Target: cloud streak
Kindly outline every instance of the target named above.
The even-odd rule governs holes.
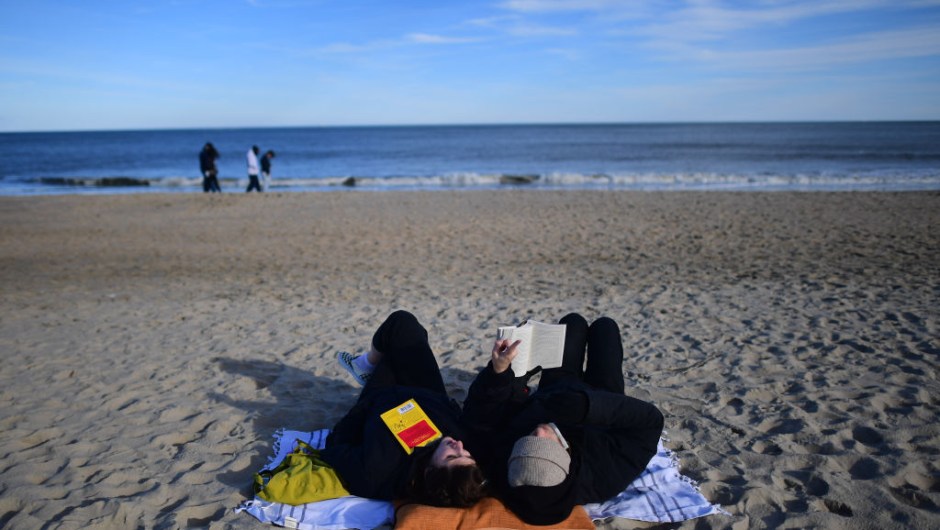
[[[405,42],[420,44],[459,44],[475,42],[481,40],[477,38],[455,37],[451,37],[425,33],[412,33],[405,36],[403,40]]]
[[[746,72],[765,72],[769,70],[808,71],[885,60],[940,56],[940,26],[906,25],[916,23],[918,11],[940,6],[940,0],[785,0],[740,4],[719,0],[689,0],[672,9],[665,9],[657,2],[622,2],[603,0],[507,0],[498,6],[513,13],[513,24],[521,28],[564,13],[591,15],[574,17],[577,22],[566,34],[604,35],[610,47],[625,56],[647,57],[651,62],[666,60],[663,64],[689,62],[708,67]],[[896,17],[901,14],[891,29],[854,33],[852,24],[816,32],[817,42],[791,40],[789,36],[796,25],[818,23],[824,17],[845,17],[864,14],[868,19],[877,19],[882,11]],[[647,51],[660,52],[660,57],[648,57]]]
[[[886,8],[896,9],[928,7],[932,4],[940,5],[934,1],[912,2],[877,0],[831,0],[816,2],[795,2],[773,3],[766,7],[743,9],[724,7],[721,2],[692,2],[687,7],[664,14],[664,22],[653,22],[639,31],[650,37],[664,39],[679,39],[685,42],[692,42],[722,39],[735,32],[750,30],[769,26],[781,27],[801,21],[818,17],[862,12]]]
[[[687,56],[716,67],[733,70],[763,71],[776,70],[797,71],[823,69],[866,62],[940,56],[940,27],[932,26],[902,30],[875,32],[851,37],[825,45],[781,49],[746,51],[686,50]]]

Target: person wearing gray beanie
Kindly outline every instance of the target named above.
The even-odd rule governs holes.
[[[528,524],[545,525],[559,523],[567,518],[576,505],[605,501],[617,495],[639,476],[656,452],[664,421],[662,413],[652,404],[624,395],[623,354],[619,326],[611,319],[602,316],[589,326],[583,317],[573,312],[560,320],[566,327],[562,367],[543,370],[537,392],[530,393],[526,382],[537,370],[516,378],[510,365],[517,345],[497,340],[493,348],[491,361],[476,377],[465,400],[462,418],[480,440],[489,440],[485,450],[474,453],[493,483],[495,492],[508,508]]]
[[[537,486],[541,487],[556,486],[562,483],[567,478],[571,462],[570,455],[557,439],[535,435],[528,435],[518,439],[514,445],[509,458],[508,471],[508,481],[510,486]]]

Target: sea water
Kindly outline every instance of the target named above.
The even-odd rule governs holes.
[[[221,154],[218,164],[223,192],[243,192],[247,184],[245,155],[252,144],[274,152],[271,191],[528,188],[535,189],[726,190],[940,190],[940,122],[842,122],[830,123],[617,124],[334,127],[22,133],[1,133],[0,145],[6,161],[0,170],[0,195],[80,193],[202,192],[198,155],[205,142],[212,142]]]

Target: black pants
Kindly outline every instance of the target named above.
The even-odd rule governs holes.
[[[543,370],[539,386],[546,387],[566,378],[574,378],[596,388],[619,394],[624,394],[624,382],[622,370],[623,358],[623,350],[619,328],[615,321],[607,317],[600,317],[589,326],[584,318],[575,312],[562,318],[558,323],[566,325],[566,333],[562,367]],[[588,358],[585,368],[585,353]]]
[[[372,347],[382,354],[382,358],[363,389],[359,399],[377,389],[396,385],[426,388],[446,395],[446,391],[437,361],[429,344],[427,332],[414,315],[406,311],[400,310],[388,316],[375,333],[372,340]]]
[[[249,184],[245,192],[250,192],[254,189],[260,192],[262,191],[258,175],[249,175]]]
[[[204,172],[203,189],[205,193],[212,192],[221,192],[216,172],[211,171]]]

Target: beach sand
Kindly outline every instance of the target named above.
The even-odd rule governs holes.
[[[274,430],[329,428],[355,400],[358,388],[334,361],[335,351],[365,349],[376,326],[394,309],[409,309],[426,325],[451,394],[459,400],[486,359],[496,328],[528,317],[549,322],[575,310],[592,319],[606,314],[622,324],[628,394],[655,402],[665,414],[668,437],[686,475],[699,482],[705,495],[733,514],[688,521],[677,528],[940,528],[940,382],[940,193],[667,193],[518,190],[442,192],[352,192],[206,196],[202,194],[0,197],[0,400],[0,528],[264,528],[250,516],[231,512],[250,492],[251,475],[268,459]],[[600,526],[618,530],[641,525],[613,519]]]

